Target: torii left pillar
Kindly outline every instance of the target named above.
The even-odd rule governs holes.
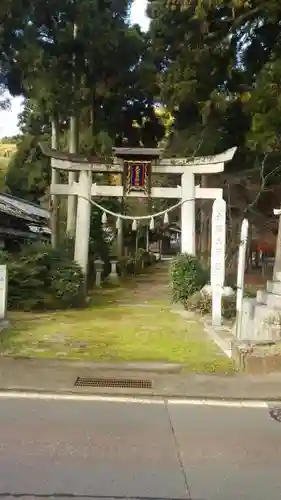
[[[182,181],[182,199],[186,201],[184,201],[181,206],[181,253],[185,253],[193,255],[197,255],[196,254],[195,222],[195,188],[194,175],[191,171],[187,171],[182,174],[181,183]]]
[[[88,267],[89,243],[90,233],[91,207],[91,196],[92,176],[92,172],[89,170],[82,170],[79,174],[77,213],[76,221],[75,244],[74,259],[80,266],[85,277],[85,290],[86,286]]]

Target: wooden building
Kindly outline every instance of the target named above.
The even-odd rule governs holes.
[[[21,244],[27,241],[38,240],[43,239],[47,240],[50,238],[49,219],[49,215],[48,211],[35,204],[4,193],[0,194],[0,248],[8,250],[11,250],[19,248]]]

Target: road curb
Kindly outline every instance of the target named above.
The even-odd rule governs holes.
[[[152,395],[126,394],[113,394],[105,393],[101,394],[93,393],[81,393],[69,391],[58,391],[54,392],[45,390],[3,389],[0,388],[0,399],[30,399],[53,400],[66,400],[102,402],[120,402],[127,403],[132,402],[136,403],[157,404],[163,404],[167,403],[171,405],[202,406],[206,406],[256,408],[264,408],[274,404],[281,406],[281,398],[229,398],[208,396],[204,397],[175,395],[170,395],[156,394]]]
[[[179,363],[153,362],[105,362],[71,359],[42,358],[33,356],[23,357],[25,356],[13,356],[5,355],[0,357],[0,366],[6,363],[15,364],[24,364],[28,368],[34,366],[34,367],[39,366],[40,368],[49,369],[64,368],[89,369],[97,371],[128,372],[140,372],[147,373],[145,372],[165,374],[181,373],[184,368],[184,365]]]

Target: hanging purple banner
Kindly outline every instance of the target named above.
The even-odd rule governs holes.
[[[149,181],[149,177],[151,162],[149,161],[126,161],[127,171],[127,192],[133,191],[137,191],[148,192]]]

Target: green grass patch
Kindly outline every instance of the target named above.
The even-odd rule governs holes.
[[[117,287],[111,289],[106,287],[96,294],[99,298],[92,296],[89,308],[85,310],[73,310],[36,314],[15,312],[8,315],[13,327],[2,332],[0,339],[0,348],[3,355],[105,361],[109,362],[134,361],[177,362],[183,364],[186,370],[204,373],[233,373],[234,367],[232,361],[225,357],[204,333],[202,325],[199,321],[188,321],[170,310],[169,304],[165,301],[158,301],[126,306],[120,299],[120,295],[129,290]]]
[[[200,320],[186,319],[172,311],[167,286],[167,274],[163,265],[155,265],[154,272],[150,271],[143,275],[113,283],[106,281],[100,289],[94,289],[89,296],[88,308],[84,309],[39,313],[10,312],[9,317],[12,327],[2,332],[0,336],[0,351],[3,355],[46,358],[88,360],[115,362],[151,361],[181,363],[185,370],[200,373],[232,374],[235,370],[233,362],[223,355],[216,345],[205,334]]]

